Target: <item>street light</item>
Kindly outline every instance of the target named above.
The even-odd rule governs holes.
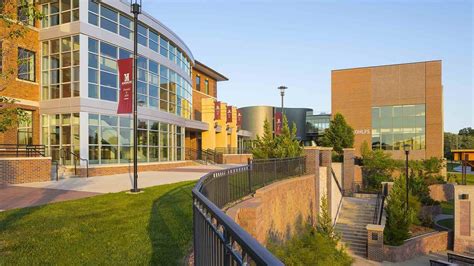
[[[406,184],[406,213],[408,213],[409,201],[409,173],[408,162],[409,152],[411,147],[408,143],[403,146],[403,150],[404,148],[406,158],[405,163]]]
[[[288,89],[286,86],[279,86],[278,89],[280,90],[281,100],[281,111],[283,115],[284,113],[284,100],[285,90]]]
[[[137,96],[137,69],[138,47],[137,36],[138,26],[138,16],[141,12],[142,0],[131,0],[130,2],[131,12],[134,16],[134,34],[133,67],[133,102],[134,100],[133,109],[133,170],[133,187],[131,190],[132,193],[137,193],[141,191],[138,188],[138,155],[138,134],[137,129],[138,125],[137,110],[138,103]]]

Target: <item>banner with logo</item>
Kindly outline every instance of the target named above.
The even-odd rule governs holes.
[[[227,106],[226,115],[226,123],[232,123],[232,106]]]
[[[121,59],[117,60],[119,77],[119,87],[120,91],[119,96],[119,100],[117,114],[125,114],[132,113],[133,105],[133,82],[132,84],[133,76],[133,58],[127,58],[125,59]]]
[[[280,112],[276,112],[275,115],[275,135],[279,135],[281,134],[282,126],[282,113]]]
[[[215,101],[214,104],[215,105],[214,108],[214,120],[220,120],[221,118],[221,108],[220,110],[221,102],[219,101]]]
[[[236,122],[238,127],[240,127],[242,122],[242,115],[240,110],[237,110],[237,122]]]

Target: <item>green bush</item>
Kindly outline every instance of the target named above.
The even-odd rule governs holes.
[[[410,237],[409,229],[411,224],[420,224],[418,217],[421,207],[421,205],[417,197],[410,195],[409,198],[409,208],[407,213],[406,208],[406,192],[405,177],[403,176],[396,179],[388,197],[385,210],[387,215],[386,225],[384,231],[384,241],[386,244],[398,246],[404,243],[402,242]]]
[[[363,165],[362,170],[364,181],[369,190],[379,190],[381,187],[381,182],[388,181],[392,180],[392,173],[398,166],[397,162],[391,158],[391,155],[381,150],[371,150],[366,142],[364,142],[361,147],[361,152]]]
[[[294,236],[284,243],[279,245],[274,243],[269,243],[267,246],[272,253],[279,258],[280,258],[285,265],[352,265],[352,258],[347,254],[343,248],[337,248],[337,242],[323,234],[319,232],[313,227],[308,225],[301,234]]]

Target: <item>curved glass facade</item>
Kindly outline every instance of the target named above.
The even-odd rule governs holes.
[[[117,11],[112,8],[102,4],[89,0],[88,7],[88,22],[93,25],[114,33],[131,40],[133,37],[133,27],[132,18],[127,15]],[[146,25],[139,23],[138,26],[138,43],[143,46],[147,47],[159,54],[169,59],[190,76],[191,76],[191,65],[190,61],[181,50],[164,36]]]
[[[150,108],[167,112],[189,119],[191,119],[192,102],[192,85],[174,71],[160,64],[153,60],[140,56],[137,63],[138,69],[138,82],[137,86],[138,100],[142,105]],[[117,59],[132,57],[131,51],[123,49],[109,43],[91,38],[89,38],[88,43],[88,97],[93,98],[110,101],[117,102],[119,90],[118,84]]]

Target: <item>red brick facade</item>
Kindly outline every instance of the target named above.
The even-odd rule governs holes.
[[[26,158],[0,158],[0,184],[4,183],[11,184],[16,184],[23,183],[34,182],[51,181],[51,158],[47,157],[28,157]]]

